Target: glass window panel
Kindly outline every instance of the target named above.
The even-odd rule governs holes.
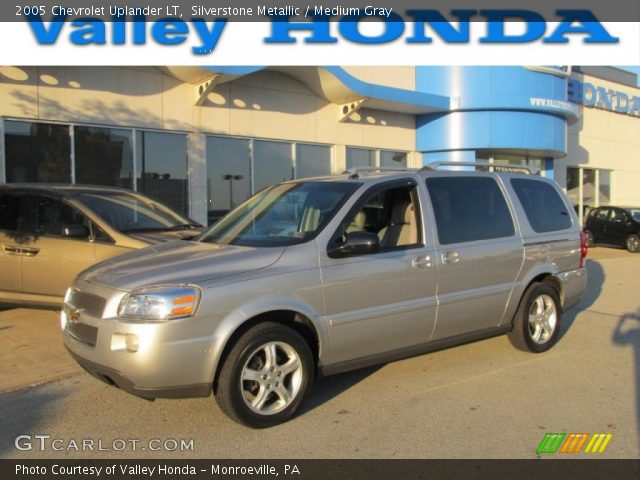
[[[346,164],[348,169],[360,167],[375,167],[375,151],[369,149],[355,148],[347,147],[346,152]]]
[[[606,205],[610,203],[611,197],[611,171],[607,170],[599,170],[599,202]]]
[[[599,209],[594,211],[593,217],[599,220],[607,220],[610,210],[607,208],[602,208],[604,209]]]
[[[85,234],[76,238],[88,238],[90,233],[89,226],[89,220],[74,208],[58,200],[44,196],[29,196],[31,207],[35,212],[36,221],[34,232],[36,236],[42,235],[53,236],[63,236],[63,231],[64,227],[73,225],[85,227]]]
[[[511,183],[524,209],[530,224],[534,231],[541,233],[566,229],[571,226],[571,217],[564,203],[556,190],[550,185],[541,181],[520,179],[512,179]]]
[[[17,195],[11,194],[2,194],[0,197],[0,230],[14,231],[18,231],[18,220],[19,200]]]
[[[137,190],[170,206],[184,215],[188,215],[188,177],[187,154],[187,140],[186,135],[160,132],[137,131],[137,165],[138,171]]]
[[[544,168],[544,160],[537,157],[527,157],[522,155],[504,154],[506,153],[496,152],[493,157],[493,163],[498,165],[515,166],[524,166],[530,168],[534,174],[542,175]],[[485,161],[489,158],[489,154],[484,153],[476,155],[476,159]]]
[[[512,236],[515,231],[512,217],[502,192],[493,178],[481,177],[440,177],[430,178],[426,180],[434,211],[439,240],[442,245],[478,240],[482,240]]]
[[[407,152],[391,151],[382,150],[380,153],[380,157],[381,167],[407,167]]]
[[[532,171],[540,175],[542,175],[542,174],[544,170],[544,160],[540,158],[531,158],[530,156],[525,165],[532,169]]]
[[[251,246],[284,246],[302,243],[312,238],[321,231],[352,192],[357,188],[357,184],[345,182],[294,182],[275,186],[262,191],[245,202],[210,229],[203,237],[202,241],[223,244]]]
[[[123,129],[114,129],[94,127],[83,127],[79,126],[74,128],[76,183],[102,185],[129,188],[133,188],[133,158],[131,144],[131,131]]]
[[[500,153],[495,153],[493,163],[501,165],[524,166],[526,163],[526,158],[522,156],[516,155],[511,155]]]
[[[71,183],[70,166],[70,142],[69,127],[65,125],[12,121],[5,121],[4,125],[5,133],[5,150],[6,178],[7,182],[48,182]]]
[[[254,162],[253,160],[254,174],[254,192],[259,191],[266,187],[285,181],[293,179],[293,167],[291,155],[291,143],[268,141],[255,140],[253,146]]]
[[[212,224],[241,202],[250,197],[251,193],[251,173],[250,144],[249,140],[233,138],[211,136],[207,138],[207,174],[208,222]]]
[[[189,221],[162,204],[139,194],[116,191],[105,191],[99,192],[81,193],[75,199],[94,212],[103,219],[113,228],[122,232],[130,232],[172,229],[183,225]]]
[[[330,147],[321,145],[296,144],[296,174],[297,178],[323,176],[331,175],[331,151]]]
[[[579,168],[573,167],[567,167],[566,174],[566,188],[568,196],[571,201],[574,205],[578,205],[580,200],[579,191],[579,187],[580,173]]]
[[[594,205],[596,197],[595,178],[595,170],[591,169],[583,169],[583,203],[585,206]]]

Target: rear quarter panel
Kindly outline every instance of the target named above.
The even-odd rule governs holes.
[[[520,227],[524,248],[524,261],[507,308],[505,321],[511,321],[527,286],[538,276],[549,274],[554,275],[563,288],[560,294],[563,307],[569,307],[568,303],[575,304],[575,296],[580,296],[586,282],[586,272],[576,273],[580,268],[580,230],[578,218],[572,206],[564,193],[554,181],[536,176],[536,180],[548,183],[556,190],[569,214],[571,221],[571,225],[565,229],[549,232],[536,232],[530,224],[525,211],[510,182],[511,175],[506,175],[503,179],[506,189],[512,201]],[[565,285],[569,285],[571,292],[565,290]],[[571,298],[564,298],[568,292]]]

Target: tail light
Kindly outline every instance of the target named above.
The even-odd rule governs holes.
[[[587,238],[584,232],[580,232],[580,268],[583,268],[585,266],[585,262],[588,252],[587,242]]]

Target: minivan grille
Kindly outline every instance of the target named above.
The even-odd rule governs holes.
[[[106,304],[106,300],[98,295],[80,291],[76,289],[72,289],[66,303],[82,311],[88,315],[95,318],[102,318]]]

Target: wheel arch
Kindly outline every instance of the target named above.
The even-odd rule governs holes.
[[[215,393],[217,386],[217,381],[222,367],[231,350],[237,341],[243,334],[256,325],[266,322],[278,323],[290,327],[303,337],[311,349],[314,359],[314,370],[316,370],[323,355],[323,350],[326,344],[319,318],[310,307],[296,302],[269,302],[269,307],[262,305],[260,309],[256,307],[249,309],[245,307],[229,315],[223,322],[225,335],[218,340],[216,349],[219,353],[212,367],[213,388]]]
[[[531,272],[529,276],[521,283],[522,287],[518,290],[517,302],[513,306],[508,320],[512,325],[513,323],[517,312],[524,298],[525,294],[532,284],[537,283],[542,283],[547,284],[554,288],[558,294],[562,308],[565,302],[565,294],[564,287],[558,276],[558,272],[554,271],[547,267],[548,268],[541,268]]]

